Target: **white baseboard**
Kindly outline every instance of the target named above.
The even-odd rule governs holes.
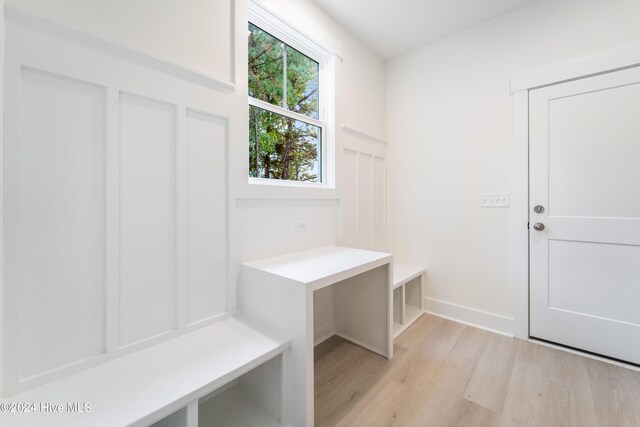
[[[434,315],[479,328],[511,337],[514,337],[514,319],[508,317],[495,314],[460,305],[439,300],[425,297],[424,302],[425,312]]]
[[[334,322],[329,322],[325,324],[314,330],[314,346],[319,344],[326,340],[335,334],[335,326]]]

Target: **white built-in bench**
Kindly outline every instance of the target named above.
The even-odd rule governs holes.
[[[424,267],[393,263],[393,310],[394,332],[394,338],[400,334],[419,318],[424,312],[424,289],[426,281],[426,270]]]
[[[289,341],[270,338],[235,318],[230,318],[171,340],[5,399],[8,402],[33,402],[38,404],[38,413],[0,413],[0,425],[4,427],[22,426],[107,427],[130,426],[178,427],[237,426],[281,426],[287,424],[286,402],[282,354],[290,345]],[[74,402],[90,404],[90,413],[70,412],[66,404]],[[40,404],[64,405],[63,413],[43,412]]]

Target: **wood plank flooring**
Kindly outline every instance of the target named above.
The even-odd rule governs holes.
[[[391,361],[335,336],[315,348],[315,426],[422,426],[444,427],[449,426],[511,426],[640,427],[640,373],[630,370],[524,341],[503,336],[426,314],[394,341],[394,357]]]

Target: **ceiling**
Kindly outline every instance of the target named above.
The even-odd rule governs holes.
[[[407,52],[495,18],[538,1],[539,0],[312,0],[350,31],[382,59],[388,60]]]

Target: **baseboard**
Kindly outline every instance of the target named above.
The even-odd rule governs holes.
[[[424,301],[425,312],[434,315],[468,325],[511,337],[514,337],[514,319],[464,306],[426,297]]]
[[[335,324],[331,321],[314,330],[314,346],[318,345],[332,336],[335,335]]]

